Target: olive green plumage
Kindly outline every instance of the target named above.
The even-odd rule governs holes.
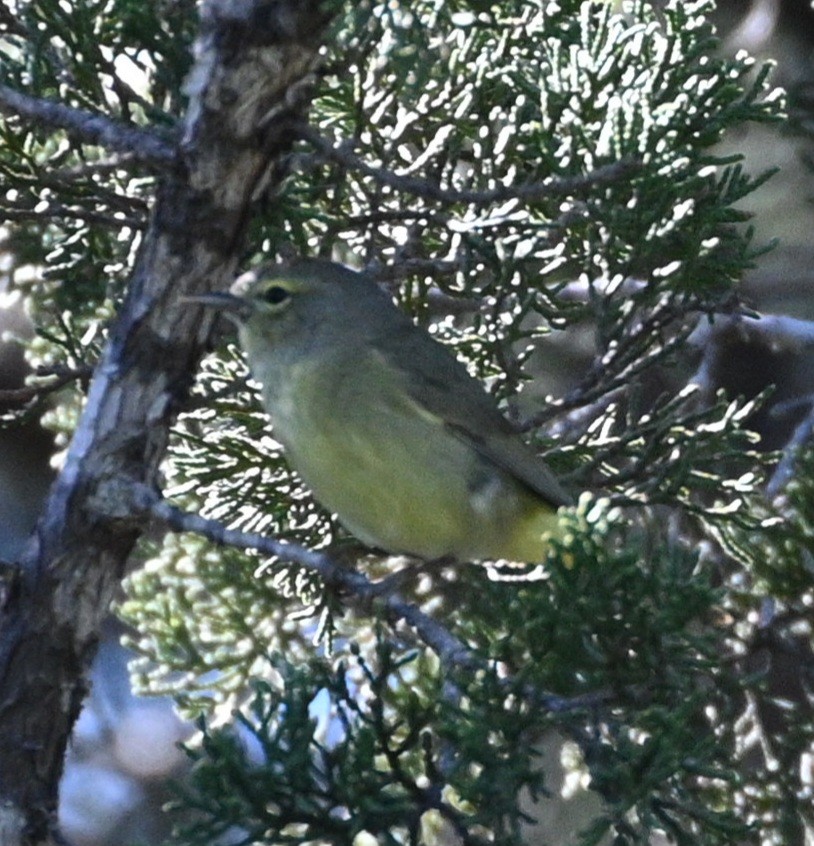
[[[364,543],[396,553],[405,553],[432,559],[450,555],[462,560],[503,559],[537,561],[545,557],[544,533],[557,531],[556,507],[570,501],[546,465],[528,448],[482,387],[449,350],[412,322],[369,277],[329,262],[306,260],[289,267],[269,266],[240,277],[229,295],[211,295],[197,300],[225,309],[237,321],[240,340],[253,374],[262,385],[263,402],[289,460],[321,503],[336,513],[345,526]]]

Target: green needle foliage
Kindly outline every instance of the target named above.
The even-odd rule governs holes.
[[[774,504],[763,493],[777,457],[762,454],[748,425],[758,403],[718,394],[697,369],[694,329],[738,310],[736,283],[766,246],[754,244],[740,203],[766,178],[715,152],[725,132],[782,118],[780,99],[748,56],[720,57],[705,2],[624,3],[421,0],[411,2],[338,3],[306,132],[283,164],[287,177],[278,195],[260,200],[246,266],[293,251],[330,257],[380,273],[401,305],[445,342],[482,378],[573,491],[588,491],[563,518],[569,531],[541,570],[397,562],[368,550],[363,557],[288,468],[236,349],[226,337],[204,364],[190,404],[178,420],[165,469],[166,489],[177,503],[228,525],[327,550],[376,579],[401,571],[398,594],[443,624],[467,649],[468,662],[440,656],[378,604],[356,602],[300,566],[218,548],[187,534],[142,547],[146,565],[129,578],[119,612],[133,627],[134,678],[143,691],[171,694],[202,728],[179,804],[195,813],[178,830],[174,843],[318,844],[517,843],[647,844],[657,835],[677,844],[797,844],[814,823],[805,766],[814,731],[804,700],[779,705],[760,651],[768,642],[804,659],[811,603],[812,457],[800,452],[796,477]],[[155,179],[100,149],[11,119],[0,127],[0,212],[14,225],[2,236],[19,261],[42,269],[36,283],[19,278],[40,332],[30,356],[36,365],[93,365],[144,228]],[[3,83],[172,135],[181,112],[196,23],[194,4],[130,1],[64,3],[22,2],[16,20],[0,16]],[[570,766],[599,797],[598,809],[565,835],[533,828],[539,810],[560,800],[542,740],[552,735],[573,752]],[[79,385],[56,402],[50,423],[68,435],[82,398]],[[548,370],[565,385],[556,401],[541,402]]]

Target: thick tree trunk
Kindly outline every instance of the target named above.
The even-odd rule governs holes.
[[[123,495],[132,481],[154,485],[167,444],[169,427],[206,345],[209,324],[199,308],[180,301],[186,295],[225,288],[235,272],[253,196],[275,180],[274,163],[291,144],[293,121],[301,120],[308,103],[309,82],[327,20],[316,0],[212,0],[203,6],[196,62],[188,84],[190,100],[172,169],[161,181],[151,223],[138,256],[128,293],[95,374],[85,408],[64,467],[52,489],[44,511],[22,561],[0,579],[0,844],[45,842],[53,837],[58,788],[67,741],[86,692],[85,674],[95,649],[99,628],[122,576],[125,562],[142,529]]]

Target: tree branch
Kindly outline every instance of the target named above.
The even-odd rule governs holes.
[[[488,662],[452,633],[446,626],[391,590],[391,581],[373,582],[362,573],[349,569],[325,553],[314,551],[295,543],[281,541],[264,535],[227,529],[222,523],[180,510],[165,501],[153,490],[144,485],[134,485],[118,480],[101,494],[94,506],[107,512],[112,509],[134,510],[142,515],[148,516],[174,531],[198,534],[219,545],[258,552],[300,565],[317,574],[326,584],[340,588],[353,605],[365,609],[372,605],[379,604],[392,624],[402,621],[414,629],[420,639],[436,653],[447,671],[472,671],[488,669]],[[527,685],[523,693],[530,699],[553,712],[571,711],[595,706],[608,698],[602,693],[565,698],[541,692]],[[506,679],[507,688],[512,687],[512,679]]]
[[[615,182],[628,176],[639,167],[635,162],[621,161],[599,168],[590,174],[571,177],[551,178],[542,182],[519,185],[502,186],[488,190],[445,189],[425,179],[400,175],[388,169],[371,166],[349,148],[348,141],[335,145],[310,126],[297,126],[298,135],[312,145],[323,158],[370,177],[378,183],[400,191],[444,204],[466,203],[481,206],[485,206],[512,199],[517,199],[528,202],[583,193],[596,186]]]
[[[72,381],[88,379],[92,373],[92,369],[88,364],[75,368],[61,368],[38,371],[36,375],[40,377],[49,377],[53,380],[46,383],[24,385],[24,387],[8,389],[0,389],[0,407],[21,407],[31,402],[42,398],[60,389]]]
[[[246,550],[252,550],[303,566],[315,573],[327,584],[338,587],[358,605],[367,606],[376,601],[382,602],[392,623],[402,619],[414,628],[423,641],[434,650],[445,664],[456,668],[473,670],[486,667],[485,662],[460,640],[450,633],[445,626],[393,593],[384,592],[382,585],[370,581],[364,574],[347,568],[325,553],[316,552],[294,543],[280,541],[264,535],[230,530],[218,522],[185,512],[169,504],[144,485],[133,488],[132,493],[134,508],[176,531],[197,533],[218,544]],[[116,494],[103,496],[99,503],[100,508],[108,508],[105,504],[127,498]]]
[[[113,151],[129,153],[135,160],[163,168],[171,167],[177,161],[175,145],[164,138],[157,132],[134,126],[127,126],[100,114],[72,107],[52,100],[30,96],[4,85],[0,85],[0,112],[25,119],[47,128],[64,130],[72,137],[84,143],[99,145]]]
[[[70,220],[81,220],[87,223],[121,230],[125,227],[141,231],[146,228],[145,220],[121,214],[118,218],[112,214],[107,214],[75,206],[71,207],[60,203],[50,202],[43,209],[4,207],[0,205],[0,218],[7,221],[37,221],[45,224],[59,219]]]

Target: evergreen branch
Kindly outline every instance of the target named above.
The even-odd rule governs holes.
[[[93,371],[93,367],[89,365],[83,365],[76,368],[52,370],[51,372],[38,372],[37,376],[53,376],[54,380],[45,384],[33,385],[17,388],[0,390],[0,406],[11,407],[19,407],[59,390],[67,384],[77,379],[86,380],[90,377]]]
[[[50,202],[43,210],[20,208],[0,207],[0,217],[7,221],[15,221],[19,222],[34,221],[45,223],[59,219],[66,220],[80,220],[88,223],[120,230],[125,227],[140,231],[146,229],[146,221],[130,216],[115,217],[114,215],[101,213],[78,207],[73,207],[58,203]]]
[[[62,129],[83,143],[94,144],[116,151],[130,153],[139,161],[165,168],[170,166],[176,161],[175,146],[157,133],[135,126],[126,126],[103,115],[72,107],[49,99],[30,96],[4,85],[0,85],[0,112],[25,119],[45,127]]]
[[[280,541],[264,535],[228,529],[216,521],[183,511],[161,499],[157,494],[144,486],[137,484],[132,494],[134,504],[139,511],[145,512],[175,531],[190,532],[204,536],[216,544],[247,550],[252,550],[303,566],[316,574],[327,584],[341,589],[354,597],[361,605],[366,605],[384,596],[384,604],[391,621],[402,620],[415,628],[421,637],[446,663],[461,669],[482,669],[486,664],[441,624],[395,594],[386,595],[381,585],[374,583],[361,573],[348,569],[325,553],[316,552],[294,543]]]
[[[374,583],[363,574],[349,569],[325,553],[314,551],[295,543],[281,541],[265,535],[228,529],[219,522],[186,512],[166,502],[154,491],[142,484],[135,484],[126,492],[109,490],[94,499],[93,506],[109,516],[122,516],[111,513],[111,503],[130,503],[140,514],[149,516],[174,531],[196,533],[219,545],[258,552],[300,565],[317,574],[326,584],[340,589],[360,606],[365,607],[377,602],[381,603],[391,624],[401,621],[415,629],[422,641],[436,653],[443,664],[450,669],[471,672],[488,669],[488,663],[438,621],[389,590],[392,581]],[[566,712],[595,706],[608,698],[605,692],[567,698],[544,693],[525,686],[524,693],[528,698],[553,712]]]
[[[299,126],[298,131],[300,137],[310,143],[322,157],[347,169],[356,171],[387,187],[443,204],[466,203],[481,206],[485,206],[512,199],[530,202],[581,193],[600,185],[616,182],[628,176],[639,167],[634,161],[619,161],[599,168],[588,174],[570,177],[553,178],[540,182],[497,187],[489,190],[465,190],[446,189],[425,179],[401,175],[387,168],[374,167],[352,152],[347,141],[334,144],[310,126]]]
[[[462,268],[460,262],[441,259],[406,258],[400,260],[396,260],[385,265],[378,260],[366,266],[365,270],[370,273],[380,282],[394,282],[401,281],[417,274],[431,275],[435,277],[452,275]],[[453,297],[447,297],[447,301],[454,302]]]
[[[112,154],[103,159],[92,161],[81,161],[68,167],[53,169],[50,174],[50,178],[59,184],[87,179],[95,176],[106,175],[127,169],[137,158],[130,153],[123,152]],[[127,196],[122,198],[128,202],[137,202],[146,206],[138,197]]]
[[[697,330],[686,324],[686,318],[701,310],[696,303],[668,303],[654,308],[643,318],[636,316],[626,326],[622,325],[612,338],[607,339],[604,350],[598,354],[578,385],[562,398],[552,403],[522,423],[520,431],[528,431],[542,425],[551,419],[575,411],[579,412],[574,419],[589,425],[590,421],[580,409],[594,409],[600,414],[607,406],[607,399],[619,391],[623,391],[640,376],[651,370],[656,362],[665,360],[689,341]],[[553,430],[567,434],[570,428],[562,424]],[[671,336],[663,340],[658,340],[669,332]]]

